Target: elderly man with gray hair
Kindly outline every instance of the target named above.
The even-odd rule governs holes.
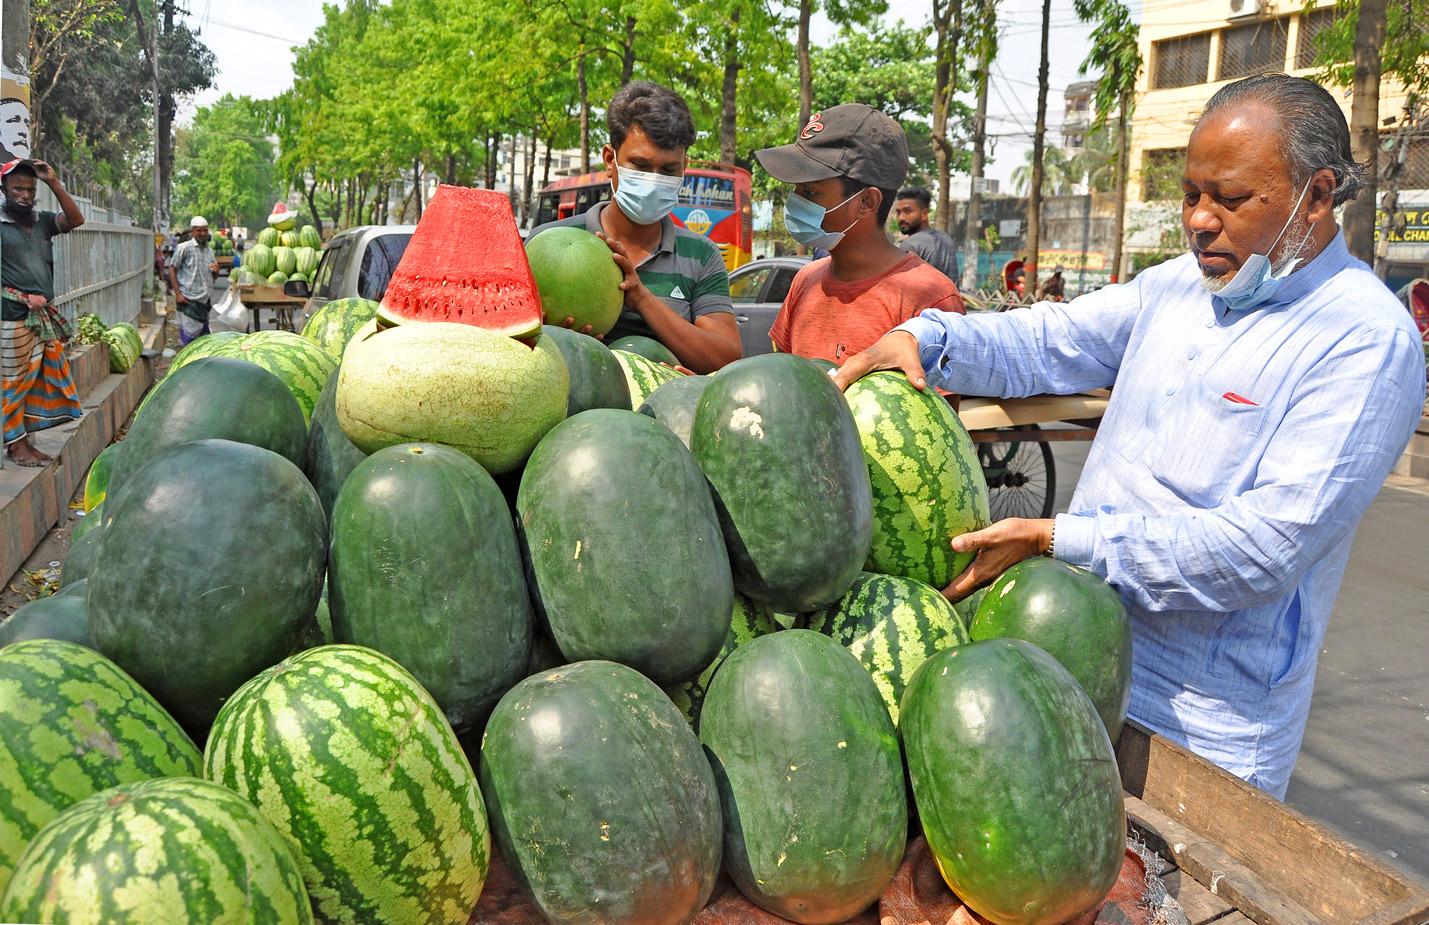
[[[1026,557],[1043,554],[1092,570],[1117,588],[1134,626],[1131,717],[1280,798],[1285,793],[1303,736],[1320,648],[1358,522],[1410,437],[1424,405],[1425,381],[1421,343],[1406,311],[1363,262],[1349,255],[1333,211],[1362,190],[1362,167],[1352,159],[1347,122],[1335,98],[1310,80],[1266,74],[1227,85],[1212,97],[1190,136],[1182,181],[1182,217],[1190,253],[1063,305],[1044,303],[1022,312],[962,316],[929,311],[902,326],[843,366],[836,378],[843,387],[873,369],[902,369],[912,381],[967,394],[1018,396],[1116,386],[1068,512],[1046,520],[1008,519],[953,541],[954,548],[978,553],[973,565],[944,592],[959,599]]]

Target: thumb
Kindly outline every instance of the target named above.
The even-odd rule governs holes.
[[[925,372],[919,359],[915,357],[910,360],[905,360],[901,365],[901,369],[911,384],[920,391],[926,389],[927,385]]]

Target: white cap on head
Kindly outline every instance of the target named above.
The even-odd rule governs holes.
[[[194,216],[190,222],[190,228],[207,228],[209,223],[203,216]]]

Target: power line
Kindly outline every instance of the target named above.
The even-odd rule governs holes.
[[[261,31],[216,19],[210,18],[209,21],[212,25],[216,25],[236,31],[287,43],[291,45],[302,45],[303,41],[289,37]]]

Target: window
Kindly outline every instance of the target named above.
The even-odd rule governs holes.
[[[1287,31],[1288,17],[1254,22],[1224,30],[1221,37],[1221,48],[1218,79],[1225,80],[1266,73],[1282,71],[1286,63]]]
[[[1206,82],[1208,73],[1210,33],[1176,38],[1153,43],[1154,57],[1153,89],[1164,89],[1195,85]]]
[[[772,267],[763,267],[736,275],[730,279],[730,291],[732,303],[754,303],[760,301],[760,294],[771,271]]]
[[[543,194],[538,197],[538,206],[535,221],[535,225],[541,225],[559,219],[560,192],[551,192]]]
[[[597,203],[610,200],[611,190],[609,184],[601,184],[597,186],[583,187],[577,191],[575,207],[572,214],[583,214]]]
[[[380,301],[395,269],[410,240],[411,234],[385,234],[371,239],[363,255],[358,280],[358,296],[375,301]]]
[[[332,242],[323,252],[312,290],[315,295],[321,298],[331,299],[340,290],[342,273],[337,266],[345,261],[348,240],[344,239]]]
[[[1304,13],[1300,15],[1295,64],[1296,68],[1306,68],[1314,66],[1316,54],[1315,40],[1323,31],[1334,23],[1337,11],[1335,7],[1327,7]]]
[[[787,296],[797,271],[786,267],[780,267],[770,288],[765,301],[773,303],[783,303]]]
[[[1411,138],[1407,144],[1404,164],[1398,168],[1398,185],[1401,190],[1413,189],[1418,190],[1429,188],[1429,138]],[[1382,169],[1397,163],[1397,146],[1400,142],[1400,137],[1396,131],[1381,136],[1381,146],[1378,159]],[[1395,147],[1385,144],[1392,139]],[[1381,180],[1381,190],[1385,181]]]
[[[1184,170],[1185,148],[1176,149],[1158,149],[1148,150],[1143,153],[1142,178],[1143,184],[1143,200],[1148,202],[1180,198],[1181,194],[1181,181]]]

